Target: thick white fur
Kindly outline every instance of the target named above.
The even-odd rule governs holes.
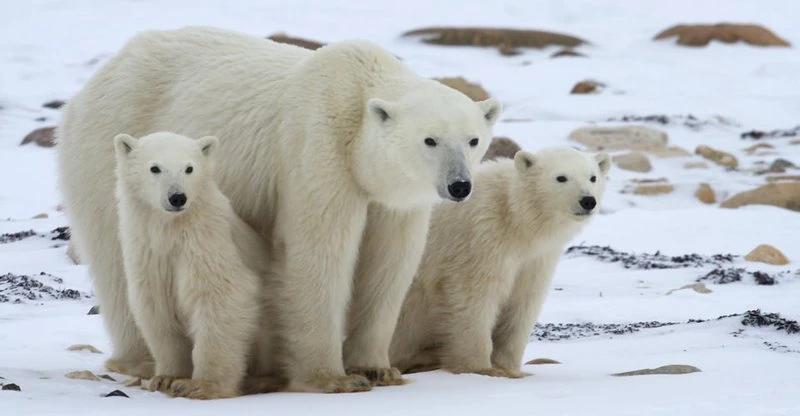
[[[107,173],[115,168],[111,138],[122,131],[137,136],[164,129],[196,138],[209,133],[221,139],[216,180],[239,216],[268,241],[280,268],[276,321],[283,345],[276,363],[265,364],[264,371],[283,371],[291,381],[290,391],[357,391],[371,388],[365,377],[344,371],[365,374],[381,385],[402,382],[399,373],[389,365],[388,348],[402,301],[424,249],[430,207],[447,196],[448,182],[467,179],[488,147],[501,106],[494,98],[477,103],[443,84],[416,76],[392,55],[369,41],[349,41],[328,45],[314,52],[248,35],[205,27],[193,27],[170,31],[149,31],[137,35],[103,66],[65,108],[59,132],[59,172],[64,201],[79,250],[89,267],[114,349],[109,365],[128,373],[146,373],[147,350],[126,303],[122,255],[113,225],[118,221],[109,199],[114,186]],[[425,138],[435,139],[436,146],[425,145]]]
[[[260,317],[262,282],[269,264],[264,254],[252,248],[266,247],[259,235],[236,216],[227,199],[219,190],[213,180],[214,157],[218,146],[218,138],[204,137],[196,140],[169,132],[157,132],[139,139],[122,133],[114,138],[117,161],[117,193],[123,261],[132,315],[155,359],[155,376],[149,387],[177,396],[208,399],[238,396],[251,351],[256,339],[257,324]],[[179,211],[170,205],[169,195],[184,194],[187,201]]]
[[[529,334],[538,317],[564,246],[577,235],[597,208],[588,215],[578,202],[582,196],[594,196],[598,202],[602,197],[610,161],[607,154],[590,155],[568,147],[551,147],[532,153],[519,151],[514,158],[482,163],[475,173],[476,192],[469,201],[460,204],[444,203],[434,209],[426,250],[417,275],[406,297],[391,347],[391,363],[405,373],[441,368],[454,373],[475,373],[493,376],[522,377],[521,362]],[[557,176],[566,176],[567,182],[558,182]]]

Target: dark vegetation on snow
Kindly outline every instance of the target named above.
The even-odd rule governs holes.
[[[8,273],[4,275],[0,275],[0,303],[12,303],[17,304],[24,303],[28,301],[36,301],[48,299],[55,300],[77,300],[90,297],[77,290],[67,288],[61,289],[55,288],[51,285],[62,285],[64,279],[42,272],[37,276],[23,275],[19,275]],[[48,281],[48,284],[42,281]]]

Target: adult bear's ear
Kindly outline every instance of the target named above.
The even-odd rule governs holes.
[[[536,163],[536,159],[535,155],[529,152],[525,151],[518,151],[514,157],[515,167],[519,173],[524,173],[530,170]]]
[[[609,154],[605,152],[600,152],[595,155],[595,158],[603,174],[605,174],[609,171],[611,163],[611,159]]]
[[[486,121],[489,126],[493,126],[499,118],[501,112],[503,107],[499,100],[494,98],[490,98],[483,101],[477,102],[483,113],[484,117]]]
[[[396,114],[396,104],[377,98],[373,98],[367,101],[367,112],[370,117],[376,117],[379,121],[384,122],[395,118]]]
[[[122,133],[114,137],[114,145],[116,154],[121,157],[127,157],[133,149],[135,149],[138,144],[138,139],[130,135]]]
[[[199,146],[204,156],[209,156],[215,153],[218,146],[219,142],[218,138],[214,136],[204,136],[197,140]]]

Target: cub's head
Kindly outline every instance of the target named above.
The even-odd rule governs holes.
[[[517,191],[531,198],[530,203],[533,209],[540,210],[556,218],[583,221],[597,212],[605,190],[606,176],[611,164],[610,156],[603,152],[592,155],[567,146],[543,148],[535,153],[520,151],[515,155],[514,164],[521,180],[522,189]]]
[[[366,100],[360,140],[355,150],[354,174],[364,190],[377,201],[392,207],[404,207],[435,203],[442,200],[465,201],[472,193],[472,170],[480,161],[492,140],[492,129],[502,110],[502,105],[495,99],[476,102],[457,91],[432,80],[394,100],[374,98]]]
[[[218,145],[218,139],[210,135],[196,140],[177,134],[166,132],[158,132],[138,138],[125,134],[119,134],[114,139],[117,164],[118,191],[156,209],[176,214],[185,211],[211,181],[215,151]]]

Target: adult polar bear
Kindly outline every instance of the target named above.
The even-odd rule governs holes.
[[[66,106],[59,132],[59,175],[64,201],[78,250],[86,258],[114,352],[107,365],[112,370],[146,377],[152,375],[151,357],[132,318],[128,304],[113,200],[115,167],[113,137],[121,132],[139,136],[163,129],[189,136],[216,135],[221,141],[215,178],[239,215],[269,241],[283,279],[273,290],[279,311],[274,319],[284,346],[275,361],[259,372],[283,371],[290,381],[289,390],[320,392],[368,391],[371,382],[382,385],[403,383],[402,376],[389,363],[388,350],[400,307],[423,252],[431,206],[444,198],[458,201],[469,197],[472,171],[487,149],[502,106],[495,98],[476,103],[455,90],[414,74],[389,53],[368,41],[345,41],[312,51],[230,31],[206,27],[191,27],[174,30],[143,32],[133,38],[91,78]]]

